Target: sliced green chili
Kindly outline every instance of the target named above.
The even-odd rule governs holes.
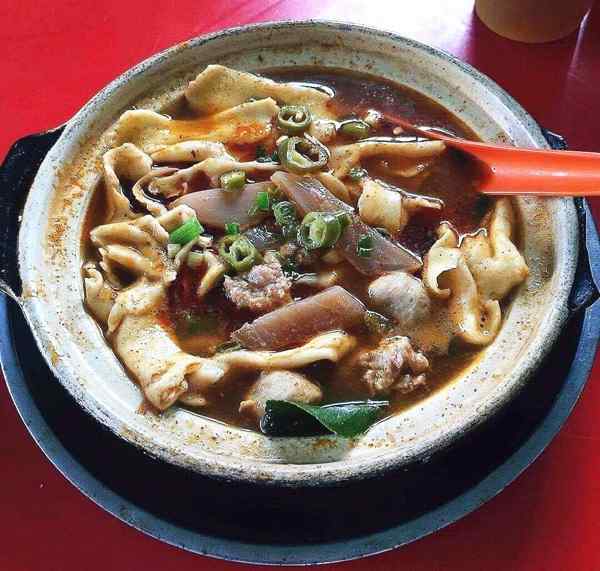
[[[279,129],[290,135],[296,135],[302,133],[307,130],[312,120],[311,113],[307,107],[298,105],[289,105],[281,108],[277,118],[277,125]]]
[[[298,174],[303,174],[317,171],[326,165],[329,159],[329,152],[325,146],[315,139],[307,137],[305,138],[295,136],[283,139],[278,146],[278,153],[282,166],[289,171]]]
[[[349,171],[347,175],[348,178],[353,181],[357,181],[363,178],[368,174],[366,170],[360,167],[354,167],[349,170]]]
[[[243,189],[246,182],[246,172],[239,170],[235,170],[222,174],[220,177],[220,185],[223,190],[230,192],[239,191]]]
[[[249,270],[254,265],[262,260],[261,255],[255,247],[246,237],[239,235],[227,235],[220,240],[219,249],[219,253],[224,260],[237,272],[243,272]]]
[[[359,238],[357,242],[357,255],[361,257],[370,257],[372,253],[373,249],[373,237],[366,234],[362,234]]]
[[[300,245],[309,250],[332,246],[336,243],[340,236],[342,231],[342,226],[337,215],[333,213],[319,212],[311,212],[305,216],[298,230],[298,241]]]
[[[190,219],[170,233],[169,239],[170,243],[184,245],[198,237],[205,230],[195,217]]]
[[[359,119],[353,119],[342,122],[339,127],[338,132],[342,135],[349,138],[358,140],[364,138],[368,136],[370,131],[370,126],[366,122]]]
[[[225,226],[225,233],[228,235],[236,235],[240,233],[240,226],[237,222],[233,222],[231,223],[226,223]]]

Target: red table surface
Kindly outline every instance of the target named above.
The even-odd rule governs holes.
[[[4,123],[0,135],[0,157],[18,137],[53,127],[67,120],[97,91],[122,72],[147,57],[178,42],[211,31],[256,21],[315,18],[345,20],[386,28],[453,53],[492,77],[548,128],[563,134],[574,149],[600,151],[600,4],[590,14],[578,34],[548,45],[527,45],[504,40],[484,27],[474,15],[472,0],[367,1],[303,0],[220,0],[216,2],[197,0],[164,1],[156,4],[134,0],[125,1],[57,0],[51,3],[5,0],[0,6],[0,42],[4,47],[0,65],[0,117]],[[403,569],[520,570],[600,570],[600,424],[597,420],[600,407],[600,359],[597,359],[584,395],[564,429],[538,461],[502,493],[476,512],[435,534],[404,548],[364,560],[327,566],[322,569],[373,570]],[[26,432],[2,383],[0,387],[0,460],[2,479],[0,490],[0,569],[5,571],[82,569],[235,570],[243,566],[192,555],[147,537],[105,513],[71,486],[49,463]],[[597,217],[600,213],[600,200],[592,204]]]

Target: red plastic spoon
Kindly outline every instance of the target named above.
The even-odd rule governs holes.
[[[396,124],[425,138],[440,140],[450,147],[460,150],[474,157],[481,163],[484,174],[478,190],[485,194],[525,194],[543,196],[600,196],[600,153],[521,148],[496,144],[481,143],[458,138],[435,127],[417,127],[397,116],[385,115],[389,123]]]

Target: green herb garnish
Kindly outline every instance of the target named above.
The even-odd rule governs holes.
[[[236,235],[240,233],[240,227],[239,223],[235,222],[231,222],[233,223],[226,223],[225,226],[225,233],[228,235]]]
[[[267,400],[265,414],[261,421],[261,429],[265,434],[273,436],[303,436],[321,434],[329,432],[340,436],[349,438],[357,436],[363,433],[378,420],[389,405],[389,401],[363,401],[317,406],[283,400]]]
[[[283,227],[292,224],[297,223],[297,217],[296,210],[294,204],[288,201],[281,201],[273,206],[273,212],[276,224]]]
[[[251,216],[253,216],[260,211],[267,212],[270,210],[271,199],[270,195],[268,191],[261,191],[257,193],[254,204],[250,208],[247,213]]]
[[[256,196],[256,205],[259,211],[268,212],[270,208],[271,199],[268,191],[259,191]]]

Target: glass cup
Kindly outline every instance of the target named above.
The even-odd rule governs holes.
[[[594,0],[476,0],[475,5],[476,12],[479,17],[491,30],[504,37],[514,40],[530,43],[537,43],[553,41],[567,36],[579,27],[583,18],[592,6]]]

